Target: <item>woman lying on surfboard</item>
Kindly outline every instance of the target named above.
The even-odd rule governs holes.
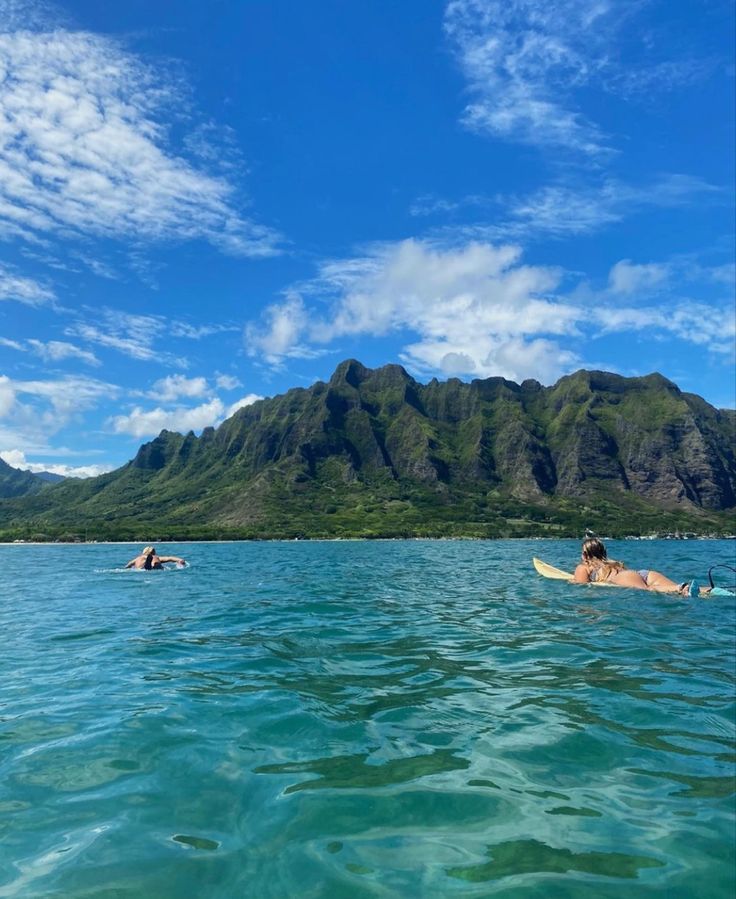
[[[619,586],[668,593],[678,593],[684,596],[699,596],[699,586],[696,581],[678,584],[659,572],[652,570],[629,571],[621,562],[608,559],[604,544],[595,537],[584,540],[582,547],[581,562],[576,568],[572,580],[577,583],[606,582]]]
[[[163,569],[165,563],[173,562],[182,565],[186,564],[184,559],[173,556],[158,556],[154,547],[148,546],[143,549],[142,553],[127,563],[126,568],[133,568],[141,570],[159,570]]]

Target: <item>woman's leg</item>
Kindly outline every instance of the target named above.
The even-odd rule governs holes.
[[[654,570],[650,570],[646,582],[648,588],[653,591],[667,593],[677,593],[681,592],[682,584],[674,582],[663,574]]]
[[[617,585],[631,588],[644,590],[648,589],[648,584],[643,579],[639,573],[634,570],[623,569],[614,573],[610,576],[609,581]]]

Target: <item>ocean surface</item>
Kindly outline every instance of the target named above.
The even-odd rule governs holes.
[[[734,899],[736,603],[728,598],[684,601],[636,591],[573,586],[539,578],[531,567],[531,556],[571,569],[580,551],[575,541],[377,541],[160,545],[159,552],[186,556],[189,568],[154,573],[120,570],[141,547],[118,545],[0,545],[0,897],[148,897],[152,899],[332,897],[657,897]],[[718,541],[610,542],[609,553],[633,568],[654,567],[680,580],[706,576],[710,564],[734,561],[736,542]]]

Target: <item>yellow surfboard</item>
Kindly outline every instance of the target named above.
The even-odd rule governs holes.
[[[537,573],[546,578],[560,580],[571,582],[573,575],[546,563],[534,556],[532,562]],[[594,586],[618,587],[624,589],[629,589],[622,585],[606,582],[592,581],[587,583]],[[707,595],[708,592],[706,588],[700,587],[700,596]],[[678,594],[678,590],[666,591],[672,595]]]
[[[571,581],[574,575],[550,565],[535,557],[532,559],[535,570],[542,576],[551,579]],[[589,583],[594,586],[604,586],[609,587],[622,586],[606,582],[595,581]]]
[[[573,575],[552,566],[535,557],[532,559],[535,570],[544,577],[553,579],[566,580],[571,580]]]

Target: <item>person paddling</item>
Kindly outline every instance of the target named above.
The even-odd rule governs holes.
[[[623,563],[608,558],[604,544],[598,538],[588,538],[582,544],[581,562],[576,567],[572,580],[577,583],[606,582],[619,586],[665,593],[677,593],[683,596],[699,596],[699,586],[696,581],[677,583],[658,571],[647,569],[635,571],[627,569]]]
[[[165,563],[173,562],[179,564],[186,564],[185,559],[173,556],[158,556],[154,547],[148,546],[142,550],[141,554],[129,561],[125,567],[141,570],[159,570],[163,569]]]

